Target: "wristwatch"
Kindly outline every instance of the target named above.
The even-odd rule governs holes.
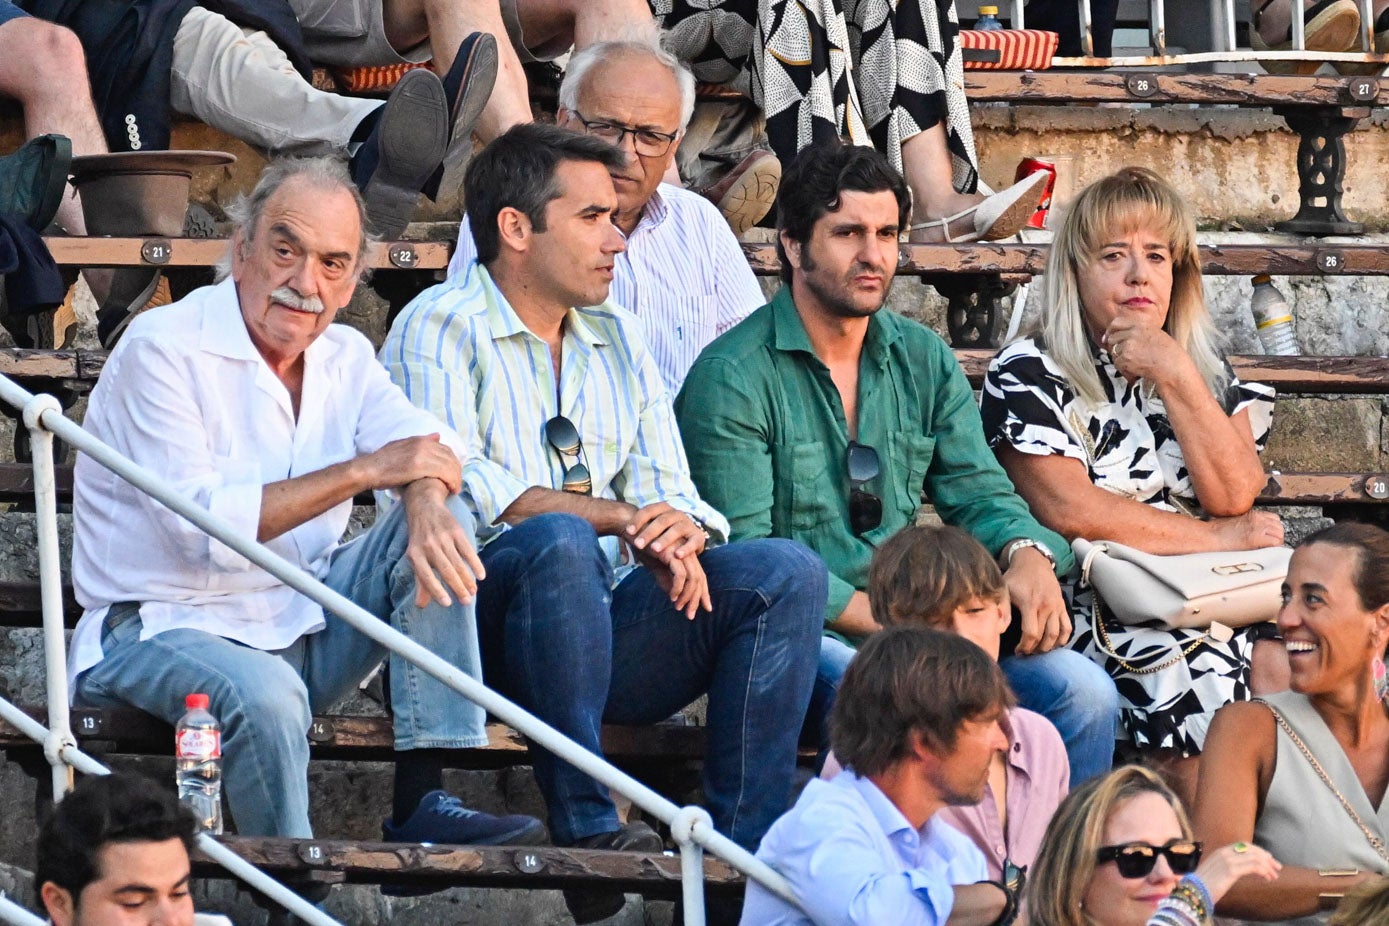
[[[1000,556],[1005,571],[1011,567],[1013,557],[1020,550],[1026,548],[1033,548],[1049,562],[1054,570],[1056,566],[1056,558],[1049,548],[1041,542],[1031,538],[1018,538],[1008,543],[1004,548]]]

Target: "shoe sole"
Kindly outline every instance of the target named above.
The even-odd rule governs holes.
[[[462,78],[459,96],[453,116],[447,150],[442,160],[446,171],[468,158],[472,151],[472,130],[491,96],[499,66],[499,54],[495,37],[483,32],[474,40]]]
[[[1379,63],[1367,63],[1333,62],[1333,66],[1338,73],[1344,76],[1365,76],[1378,75],[1389,69],[1386,65]],[[1373,38],[1373,51],[1380,54],[1389,53],[1389,30],[1376,32]]]
[[[1352,48],[1359,36],[1360,24],[1359,10],[1353,2],[1337,3],[1323,11],[1305,24],[1303,40],[1307,51],[1342,52]],[[1260,61],[1261,65],[1271,74],[1312,74],[1321,66],[1319,61]],[[1291,38],[1270,47],[1256,29],[1250,29],[1250,46],[1256,51],[1292,50]]]
[[[373,233],[385,240],[397,238],[406,228],[414,215],[421,189],[441,163],[448,144],[448,107],[442,84],[433,72],[417,69],[407,72],[390,95],[382,111],[378,134],[378,164],[362,193]]]
[[[1035,212],[1045,189],[1045,182],[1034,181],[1035,185],[1024,190],[1015,201],[1004,209],[989,227],[980,234],[980,240],[993,241],[1017,235]],[[1002,195],[1006,190],[994,195]]]
[[[782,169],[779,159],[771,156],[758,161],[733,183],[717,203],[717,207],[727,220],[736,235],[742,235],[763,219],[774,205],[782,175]]]

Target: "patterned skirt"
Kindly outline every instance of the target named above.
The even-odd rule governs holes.
[[[1230,641],[1220,643],[1199,630],[1171,630],[1119,624],[1106,610],[1104,624],[1096,626],[1093,594],[1089,589],[1076,593],[1072,610],[1075,633],[1070,646],[1104,667],[1115,682],[1120,699],[1122,728],[1133,745],[1142,749],[1173,749],[1188,757],[1200,754],[1214,711],[1233,701],[1250,699],[1250,663],[1254,642],[1252,629],[1236,630]]]
[[[690,64],[698,80],[728,85],[750,97],[765,112],[770,145],[784,163],[803,147],[837,138],[876,146],[901,171],[901,146],[907,139],[941,122],[952,163],[954,187],[961,192],[974,192],[978,184],[977,161],[964,86],[954,0],[648,0],[654,14],[671,33],[673,51]]]

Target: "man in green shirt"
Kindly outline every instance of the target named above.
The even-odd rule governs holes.
[[[1074,566],[1067,542],[1034,520],[986,444],[974,395],[950,348],[931,330],[882,308],[897,265],[899,236],[911,213],[907,185],[881,154],[870,148],[837,146],[805,148],[785,171],[779,197],[779,251],[784,285],[771,302],[708,346],[690,371],[676,403],[679,423],[695,481],[702,495],[730,520],[733,539],[773,536],[796,539],[820,553],[830,571],[830,590],[813,722],[822,718],[856,642],[876,630],[865,591],[868,565],[875,547],[913,519],[924,493],[944,521],[968,530],[998,557],[1021,628],[1013,656],[1002,662],[1021,704],[1052,719],[1067,744],[1074,783],[1109,769],[1117,720],[1117,693],[1105,671],[1068,647],[1072,626],[1057,578]]]

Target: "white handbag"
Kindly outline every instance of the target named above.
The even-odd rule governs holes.
[[[1255,550],[1168,555],[1149,554],[1112,541],[1090,541],[1079,538],[1072,542],[1072,549],[1081,568],[1080,586],[1092,586],[1109,611],[1123,624],[1159,624],[1169,629],[1212,629],[1212,636],[1229,637],[1212,627],[1238,628],[1274,619],[1281,605],[1281,587],[1285,579],[1292,550],[1283,546]]]

